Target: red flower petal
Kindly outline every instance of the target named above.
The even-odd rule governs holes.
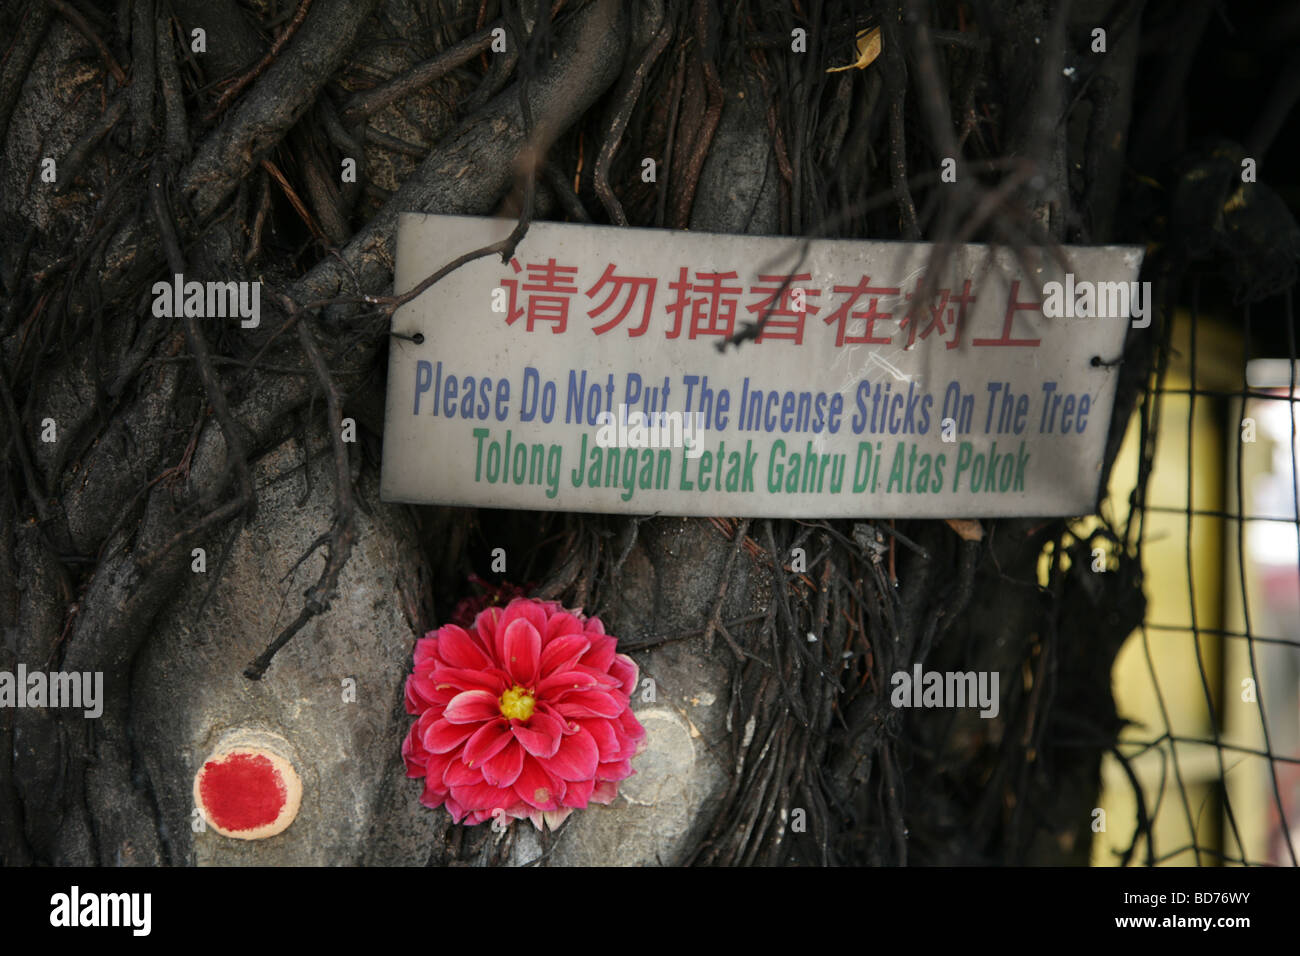
[[[599,687],[599,681],[597,677],[585,671],[577,670],[570,670],[554,673],[540,681],[536,687],[537,696],[550,702],[554,702],[575,691]]]
[[[466,742],[462,756],[467,763],[476,767],[497,754],[514,740],[509,721],[504,719],[487,721],[477,729]]]
[[[443,804],[447,797],[447,790],[439,783],[435,784],[432,778],[428,778],[420,799],[421,804],[432,809],[436,809]]]
[[[423,746],[418,733],[418,724],[414,724],[402,744],[402,755],[407,771],[407,776],[411,778],[417,778],[425,775],[425,769],[429,755]]]
[[[529,620],[517,619],[505,627],[501,640],[502,652],[501,662],[514,682],[525,687],[531,687],[536,683],[541,649],[541,640],[540,631]]]
[[[646,737],[646,731],[637,719],[630,707],[618,717],[618,726],[626,743],[631,747],[630,751],[622,756],[633,756],[641,751]]]
[[[450,788],[471,786],[483,782],[483,776],[480,769],[467,766],[463,759],[453,758],[446,766],[442,779],[444,785]]]
[[[460,823],[465,816],[467,812],[461,804],[448,796],[445,801],[445,806],[448,812],[452,817],[454,822]]]
[[[616,782],[624,779],[632,774],[630,760],[605,762],[598,766],[595,772],[596,781],[605,781]]]
[[[513,785],[521,773],[525,756],[524,748],[516,741],[512,739],[506,747],[482,765],[483,780],[491,785],[501,787],[509,787]]]
[[[542,766],[551,773],[567,781],[578,781],[591,778],[596,771],[599,761],[598,748],[590,733],[580,727],[577,732],[563,737],[555,754],[550,758],[541,760]]]
[[[498,607],[492,607],[484,610],[476,616],[473,629],[477,636],[481,645],[487,649],[490,655],[494,654],[496,645],[495,637],[497,629],[503,615],[502,609]]]
[[[609,674],[619,680],[621,690],[630,696],[636,691],[639,672],[636,663],[630,658],[625,655],[617,654],[609,667]]]
[[[518,797],[530,806],[540,810],[552,810],[558,808],[561,795],[557,795],[556,781],[551,777],[534,757],[526,755],[521,772],[513,787]]]
[[[527,723],[516,720],[512,721],[512,730],[515,737],[533,757],[550,758],[558,749],[564,726],[559,719],[545,712],[535,711]]]
[[[431,707],[420,714],[415,726],[418,728],[418,733],[422,741],[427,734],[434,723],[441,718],[442,707]]]
[[[546,630],[547,618],[547,611],[542,602],[524,598],[517,598],[508,604],[497,628],[497,636],[499,645],[503,630],[516,620],[522,619],[531,623],[540,636]]]
[[[498,697],[510,686],[510,678],[505,672],[497,668],[479,669],[475,670],[454,668],[443,666],[431,671],[430,680],[436,685],[447,685],[457,691],[486,690]]]
[[[589,640],[579,632],[575,634],[564,634],[556,637],[544,646],[540,656],[539,672],[542,679],[559,672],[569,672],[590,646]]]
[[[598,780],[589,799],[593,803],[609,805],[617,795],[618,787],[617,782],[606,781]]]
[[[509,790],[495,787],[480,780],[477,784],[451,787],[451,798],[470,811],[477,810],[488,811],[480,820],[490,818],[492,810],[509,806],[515,802],[514,794]]]
[[[453,724],[442,718],[434,721],[424,735],[423,742],[426,750],[434,754],[440,754],[449,752],[460,746],[476,729],[474,725]]]
[[[579,781],[569,781],[566,786],[566,792],[563,803],[566,807],[582,809],[586,808],[596,785],[596,780],[587,779]]]
[[[555,705],[555,709],[566,718],[617,717],[627,709],[627,700],[617,692],[598,690],[573,691]]]
[[[478,669],[490,667],[492,662],[485,649],[479,644],[478,640],[461,627],[450,624],[440,629],[438,640],[438,654],[446,664],[455,668]]]
[[[594,689],[601,689],[622,692],[622,680],[606,671],[597,670],[579,662],[574,669],[578,671],[590,674],[596,681],[599,687]]]
[[[440,787],[445,791],[446,787],[443,781],[447,765],[453,760],[459,760],[459,757],[451,753],[430,754],[426,763],[425,772],[426,779],[432,781],[434,786]]]
[[[411,674],[407,682],[407,705],[414,704],[418,713],[434,706],[442,707],[455,695],[456,689],[446,686],[441,687],[432,677],[431,672]]]
[[[594,739],[598,747],[600,759],[603,761],[617,759],[624,756],[631,756],[622,754],[624,745],[613,725],[607,719],[589,719],[578,722]]]
[[[540,608],[533,609],[537,615],[541,615],[540,625],[534,622],[529,616],[521,614],[519,608],[515,606],[520,602],[516,600],[511,602],[502,613],[496,624],[493,642],[490,647],[497,663],[501,666],[506,666],[509,656],[505,646],[505,632],[510,625],[521,619],[532,623],[540,635],[544,629],[545,623],[544,615]]]
[[[581,660],[582,664],[600,673],[607,673],[616,655],[617,639],[608,636],[588,634],[591,641],[591,647]]]
[[[455,724],[478,723],[500,716],[500,703],[497,696],[486,690],[467,690],[455,696],[448,704],[443,715],[444,719]]]
[[[438,661],[436,632],[429,632],[426,636],[417,640],[413,655],[415,669],[419,670],[423,667],[427,668]]]
[[[419,714],[426,710],[432,703],[416,693],[413,686],[413,677],[408,677],[405,685],[404,702],[407,713],[414,715]]]
[[[546,628],[543,632],[544,643],[548,645],[561,637],[568,635],[583,636],[583,623],[575,616],[565,611],[561,610],[552,615],[546,623]]]

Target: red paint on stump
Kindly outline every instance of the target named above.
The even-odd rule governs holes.
[[[250,830],[270,824],[278,818],[287,800],[287,789],[281,775],[269,759],[259,754],[235,753],[220,761],[208,761],[204,766],[200,787],[202,802],[214,824],[231,832]]]

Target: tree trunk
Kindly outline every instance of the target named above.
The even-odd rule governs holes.
[[[833,863],[1084,862],[1100,761],[1119,730],[1108,688],[1111,658],[1143,612],[1139,574],[1122,554],[1117,575],[1087,575],[1092,542],[1072,540],[1063,521],[987,520],[975,541],[937,520],[816,522],[626,518],[387,505],[377,495],[389,315],[362,299],[391,292],[396,217],[401,211],[511,216],[761,234],[1042,243],[1114,241],[1139,29],[1129,4],[1112,23],[1109,3],[984,2],[967,5],[721,3],[699,0],[510,2],[123,0],[112,15],[75,2],[14,2],[0,16],[8,46],[0,70],[3,309],[0,313],[0,622],[6,626],[0,668],[104,673],[103,716],[51,709],[0,709],[0,861],[7,864],[584,862]],[[462,828],[423,808],[401,765],[402,685],[416,637],[446,621],[473,573],[489,580],[491,548],[507,548],[510,582],[600,614],[656,683],[656,700],[635,702],[652,742],[618,804],[576,814],[556,837]],[[198,827],[190,781],[221,736],[246,727],[288,739],[305,789],[301,815],[282,837],[234,841]],[[998,670],[1007,693],[995,720],[891,708],[888,675],[921,662],[927,669]],[[257,328],[155,316],[150,288],[178,272],[193,280],[261,279],[263,313]],[[1137,351],[1116,402],[1111,458],[1134,401],[1146,359]],[[853,70],[857,34],[880,27],[880,58]],[[1093,26],[1108,26],[1110,48],[1099,66],[1089,48]],[[958,184],[935,186],[946,156],[966,163]],[[285,632],[292,638],[250,679],[248,665]],[[341,441],[336,412],[359,423],[359,443]],[[1070,68],[1097,72],[1086,90],[1067,80]],[[1053,553],[1049,586],[1038,586],[1043,550]],[[640,180],[643,157],[657,159],[657,182]],[[792,548],[806,550],[808,571],[791,570]]]

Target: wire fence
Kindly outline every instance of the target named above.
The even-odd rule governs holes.
[[[1112,475],[1109,498],[1102,509],[1120,517],[1123,545],[1141,564],[1148,602],[1144,621],[1120,652],[1113,675],[1117,709],[1126,722],[1118,747],[1105,769],[1103,805],[1123,820],[1095,842],[1094,864],[1296,865],[1300,847],[1300,493],[1297,460],[1297,366],[1292,288],[1251,305],[1203,304],[1204,278],[1189,274],[1180,296],[1184,309],[1165,304],[1153,369]]]

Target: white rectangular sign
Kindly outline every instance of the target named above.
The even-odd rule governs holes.
[[[495,255],[466,264],[397,311],[392,323],[381,496],[390,501],[571,511],[791,517],[1071,515],[1089,513],[1095,504],[1117,373],[1130,313],[1150,322],[1149,284],[1136,282],[1143,250],[1130,247],[1065,247],[1068,268],[1036,249],[1029,277],[1011,251],[970,244],[954,249],[928,303],[919,303],[931,244],[757,237],[533,222],[508,264]],[[508,236],[511,220],[406,214],[399,225],[395,291],[404,292],[458,256]],[[721,349],[722,342],[771,311],[760,337]]]

